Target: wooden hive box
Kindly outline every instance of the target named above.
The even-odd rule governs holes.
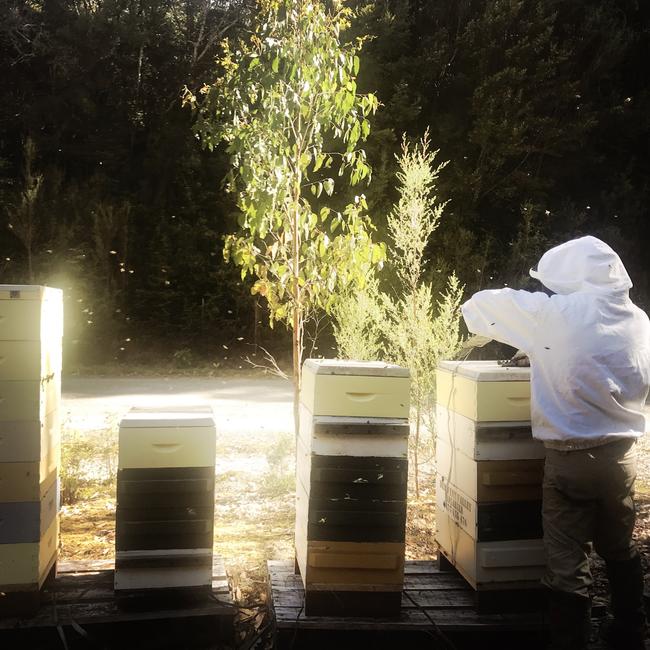
[[[132,409],[120,423],[117,492],[115,589],[119,592],[151,592],[162,589],[209,589],[211,585],[214,512],[214,473],[216,446],[216,435],[213,415],[209,406],[174,408]]]
[[[58,470],[60,462],[60,408],[63,320],[62,291],[48,287],[21,285],[0,285],[0,593],[0,611],[29,614],[38,604],[38,592],[48,575],[55,570],[58,550],[58,523],[59,495]],[[26,605],[25,611],[16,606],[14,596],[35,595],[19,602]]]
[[[442,362],[437,372],[436,498],[437,508],[437,525],[436,538],[441,552],[459,571],[476,590],[510,586],[514,589],[536,584],[544,571],[541,513],[544,448],[542,443],[533,439],[530,423],[530,369],[502,367],[493,361]]]
[[[307,360],[304,367],[300,409],[301,421],[297,452],[296,509],[296,560],[305,588],[305,610],[307,615],[346,615],[391,616],[399,612],[403,579],[406,508],[409,392],[410,386],[408,370],[388,364],[331,360]]]

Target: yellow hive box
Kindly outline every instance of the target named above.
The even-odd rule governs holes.
[[[304,362],[300,401],[311,414],[317,416],[346,416],[388,418],[408,418],[410,382],[408,370],[395,365],[378,362],[368,362],[322,359],[309,359]]]
[[[60,374],[57,374],[46,380],[18,381],[0,380],[0,428],[2,422],[31,421],[43,418],[49,413],[59,408],[60,404],[61,386]]]
[[[0,340],[9,341],[42,341],[61,340],[63,332],[63,321],[62,290],[53,288],[31,285],[0,285]]]
[[[439,476],[444,476],[446,480],[460,489],[471,499],[478,502],[496,502],[534,500],[541,499],[544,459],[500,460],[476,461],[450,446],[446,441],[439,438],[436,441],[436,471]]]
[[[52,455],[39,462],[23,463],[0,463],[0,502],[30,502],[39,501],[48,489],[56,482],[60,453],[58,448]]]
[[[502,367],[495,361],[443,361],[439,365],[436,375],[436,398],[438,403],[449,411],[454,411],[472,420],[479,422],[498,421],[530,421],[530,368]]]
[[[118,469],[141,468],[200,467],[215,466],[216,436],[214,418],[210,407],[200,406],[160,409],[132,409],[120,423]]]
[[[9,592],[37,590],[41,587],[57,558],[59,533],[59,519],[55,517],[45,534],[39,542],[18,544],[0,544],[0,590]]]
[[[508,583],[510,587],[536,586],[545,569],[545,555],[542,539],[497,541],[493,542],[477,542],[450,517],[439,511],[436,520],[437,531],[435,537],[439,550],[475,589],[496,584],[504,585]]]
[[[60,375],[62,367],[62,348],[60,340],[51,342],[27,341],[12,341],[0,340],[0,380],[17,380],[21,381],[38,380],[45,380],[55,375]]]
[[[52,458],[57,459],[58,450],[60,446],[61,426],[60,421],[60,409],[55,409],[49,413],[41,420],[31,420],[4,422],[0,422],[0,461],[5,462],[28,462],[39,461]],[[48,463],[48,468],[53,463]]]

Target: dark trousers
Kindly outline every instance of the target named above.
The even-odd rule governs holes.
[[[633,488],[636,475],[636,447],[634,439],[627,438],[600,446],[582,450],[562,451],[547,448],[543,488],[543,522],[547,569],[543,582],[550,589],[588,597],[592,579],[589,562],[592,543],[596,551],[608,564],[625,562],[638,556],[632,537],[635,519]]]

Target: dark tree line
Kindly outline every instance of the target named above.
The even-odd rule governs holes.
[[[0,0],[0,249],[0,282],[45,282],[65,288],[69,347],[111,358],[127,355],[130,346],[145,339],[166,342],[167,350],[205,349],[255,337],[255,303],[235,269],[222,261],[222,237],[236,227],[236,213],[220,182],[228,166],[224,152],[204,153],[191,133],[192,114],[179,102],[184,85],[194,88],[214,80],[221,39],[247,27],[253,0]],[[455,268],[468,292],[484,286],[523,285],[528,266],[548,245],[585,232],[601,236],[620,252],[635,282],[635,300],[650,307],[650,267],[645,256],[650,236],[650,85],[650,7],[640,0],[353,0],[358,13],[349,35],[371,34],[362,56],[360,89],[376,91],[383,106],[374,119],[367,152],[374,169],[372,184],[363,190],[380,233],[395,196],[395,156],[403,131],[415,139],[428,128],[441,160],[451,160],[440,178],[440,198],[451,200],[428,255],[433,281]]]

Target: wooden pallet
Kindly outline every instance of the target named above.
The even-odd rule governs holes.
[[[128,627],[130,643],[137,639],[137,645],[122,645],[122,647],[152,648],[181,647],[171,640],[176,630],[183,630],[185,640],[195,625],[207,630],[213,642],[218,639],[228,643],[232,635],[236,611],[229,590],[223,559],[214,556],[212,590],[199,596],[176,596],[169,594],[158,597],[147,596],[128,601],[116,598],[113,588],[114,565],[113,560],[59,561],[56,580],[41,592],[40,606],[36,615],[29,618],[0,618],[0,647],[14,648],[10,641],[6,646],[4,640],[21,641],[23,647],[65,647],[51,641],[66,633],[74,638],[88,634],[91,638],[101,631],[100,638],[105,641],[108,629],[110,638],[119,639],[119,626]],[[39,638],[46,638],[49,631],[50,645],[24,644],[30,633]],[[150,628],[155,628],[167,639],[160,642],[153,641]],[[139,626],[143,628],[146,641],[142,641],[137,630]],[[195,647],[210,647],[208,644]]]
[[[486,634],[499,643],[498,648],[514,647],[543,648],[546,641],[546,623],[542,613],[481,614],[476,613],[474,592],[457,573],[440,571],[435,563],[430,561],[407,561],[405,568],[405,587],[402,594],[402,609],[398,619],[376,619],[317,617],[304,616],[304,591],[300,576],[295,574],[293,562],[271,560],[267,563],[270,592],[270,602],[275,618],[280,648],[318,647],[319,643],[324,646],[353,647],[358,643],[395,647],[395,643],[424,644],[431,648],[446,647],[443,637],[452,640],[457,647],[494,647],[486,644]]]

